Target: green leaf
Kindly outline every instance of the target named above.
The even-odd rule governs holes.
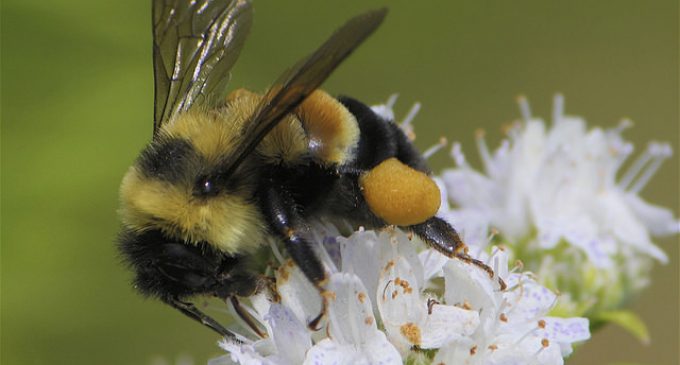
[[[595,316],[595,320],[599,321],[615,323],[622,327],[644,344],[648,344],[650,342],[650,338],[648,330],[641,318],[636,314],[630,311],[622,310],[614,310],[612,311],[604,311],[600,312]]]

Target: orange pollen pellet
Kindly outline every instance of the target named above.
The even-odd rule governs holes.
[[[498,346],[494,344],[492,344],[488,346],[488,349],[492,351],[494,351],[498,349]]]
[[[438,187],[432,178],[425,173],[408,166],[395,158],[388,158],[372,169],[362,174],[359,178],[359,183],[367,205],[373,213],[391,225],[406,226],[422,223],[435,215],[441,205],[441,195]]]
[[[541,319],[541,320],[538,321],[538,327],[542,329],[545,329],[546,325],[546,321]]]
[[[508,322],[508,318],[506,314],[505,313],[501,313],[499,318],[500,320],[500,321],[504,322]]]
[[[368,316],[368,317],[365,318],[364,323],[367,325],[372,325],[374,321],[373,317]]]
[[[392,299],[395,299],[397,297],[398,293],[397,289],[396,291],[395,289],[392,293],[392,296],[391,294]]]
[[[543,338],[541,341],[542,346],[545,348],[549,347],[550,345],[550,343],[548,339],[547,338]]]
[[[358,298],[359,302],[363,304],[364,303],[366,298],[366,294],[363,292],[359,292],[357,295],[357,300]]]
[[[476,354],[477,350],[477,346],[476,345],[474,346],[470,349],[470,354],[471,356]]]
[[[466,300],[463,303],[463,308],[467,310],[473,309],[472,308],[472,307],[470,303]]]

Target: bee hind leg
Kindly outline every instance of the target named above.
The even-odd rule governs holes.
[[[486,271],[492,279],[495,277],[494,271],[487,265],[481,261],[470,257],[467,252],[467,246],[460,238],[458,234],[452,226],[442,219],[437,217],[432,217],[422,223],[406,227],[411,231],[421,238],[430,246],[446,256],[459,259],[463,261],[474,265]],[[501,290],[505,290],[506,286],[505,282],[498,276],[498,280]]]
[[[296,265],[310,282],[319,290],[322,298],[322,307],[320,313],[308,323],[308,327],[313,330],[318,330],[318,325],[325,314],[328,306],[328,296],[325,287],[327,280],[324,267],[314,251],[312,243],[302,236],[306,229],[305,221],[297,209],[297,205],[291,196],[283,187],[277,186],[272,183],[265,191],[262,207],[272,230],[284,243],[287,251]]]

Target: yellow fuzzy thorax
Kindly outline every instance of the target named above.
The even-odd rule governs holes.
[[[245,198],[237,195],[224,194],[208,199],[192,196],[191,188],[143,177],[136,166],[132,166],[124,177],[121,187],[121,214],[123,223],[127,228],[140,232],[152,229],[159,229],[168,236],[191,243],[206,242],[226,253],[232,254],[253,251],[264,241],[265,229],[261,215],[256,206],[247,202]]]
[[[209,163],[218,162],[225,156],[230,155],[237,145],[240,136],[245,126],[249,121],[261,99],[259,95],[240,89],[237,96],[230,95],[225,106],[220,108],[208,111],[191,111],[181,114],[176,120],[166,123],[160,132],[172,137],[182,138],[191,142],[195,149],[204,156]],[[306,135],[299,120],[292,114],[285,117],[260,143],[256,149],[259,154],[272,162],[287,162],[299,160],[307,151],[307,142]]]

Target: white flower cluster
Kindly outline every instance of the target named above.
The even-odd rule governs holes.
[[[442,213],[463,230],[466,242],[483,247],[492,227],[512,250],[515,259],[521,260],[527,269],[537,273],[542,284],[563,292],[558,313],[596,318],[606,311],[618,309],[625,301],[648,283],[650,270],[655,260],[666,263],[668,256],[652,242],[651,237],[675,234],[680,231],[680,224],[670,210],[644,202],[638,194],[672,151],[668,144],[653,143],[623,172],[618,171],[633,151],[633,145],[622,138],[622,131],[632,124],[626,120],[614,129],[588,128],[583,119],[565,115],[563,98],[559,94],[555,98],[551,125],[532,116],[526,99],[519,98],[522,120],[510,128],[507,139],[493,152],[488,149],[482,132],[477,135],[477,146],[483,165],[483,172],[478,172],[467,163],[458,143],[453,146],[452,155],[458,167],[444,171],[442,178],[450,199],[456,208]]]
[[[571,353],[571,343],[589,339],[588,319],[582,318],[554,318],[546,315],[556,302],[556,295],[538,284],[530,274],[507,272],[507,254],[498,248],[491,257],[483,257],[508,284],[508,289],[501,291],[498,283],[480,268],[456,259],[450,259],[430,249],[417,253],[416,248],[423,243],[397,229],[389,229],[381,232],[359,231],[346,238],[339,236],[333,227],[315,227],[322,258],[331,273],[325,296],[329,304],[324,327],[318,331],[310,331],[306,326],[321,310],[321,296],[292,262],[285,261],[276,272],[277,301],[268,298],[264,293],[254,297],[249,312],[266,330],[267,337],[253,340],[243,337],[243,343],[225,341],[220,344],[229,354],[211,361],[209,365],[242,364],[401,364],[410,359],[419,359],[419,363],[472,364],[563,364],[563,357]],[[323,248],[325,242],[326,246],[339,247],[339,252],[332,254]]]
[[[584,251],[592,263],[599,267],[609,267],[615,264],[614,256],[631,251],[667,262],[667,257],[651,240],[650,235],[660,236],[678,233],[680,225],[670,210],[644,202],[637,194],[646,184],[665,158],[672,154],[668,144],[651,143],[648,148],[617,181],[618,170],[633,150],[633,146],[622,138],[621,133],[631,122],[625,121],[617,128],[605,130],[598,128],[588,130],[584,119],[564,115],[562,95],[556,95],[552,125],[548,127],[541,119],[532,117],[525,98],[519,98],[523,120],[508,131],[509,138],[492,154],[487,147],[482,133],[478,134],[477,142],[485,173],[477,172],[467,163],[459,145],[455,145],[452,153],[458,168],[445,171],[442,176],[451,200],[460,208],[459,214],[475,217],[482,224],[495,227],[511,242],[520,241],[535,231],[537,243],[544,249],[551,249],[564,240]]]

